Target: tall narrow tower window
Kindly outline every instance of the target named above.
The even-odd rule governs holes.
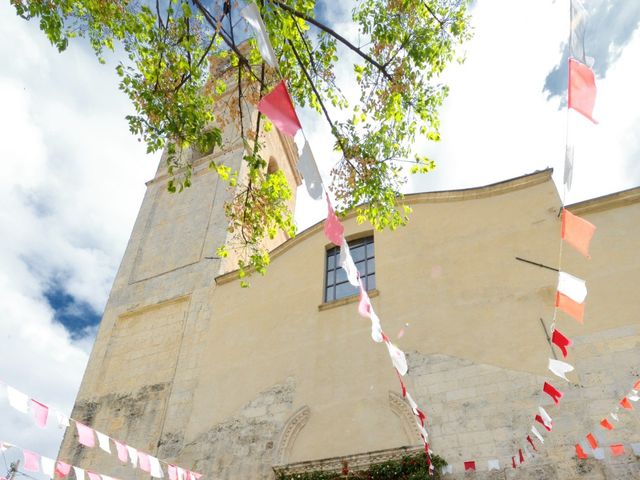
[[[348,282],[345,271],[338,264],[340,247],[334,247],[326,251],[326,260],[325,295],[325,302],[329,302],[353,295],[358,294],[358,288],[353,286]],[[376,288],[375,271],[375,259],[374,242],[373,235],[369,237],[363,238],[348,242],[351,254],[366,289],[371,290]]]

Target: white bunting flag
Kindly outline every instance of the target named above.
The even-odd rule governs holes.
[[[81,468],[76,466],[73,466],[73,467],[75,474],[76,480],[84,480],[85,476],[85,472],[84,469]]]
[[[568,192],[571,188],[573,175],[574,153],[574,146],[567,144],[566,146],[565,159],[564,170],[563,181],[566,186]]]
[[[558,291],[576,302],[580,304],[584,302],[587,294],[586,282],[583,280],[565,272],[559,272],[558,287]]]
[[[150,468],[150,474],[155,478],[163,478],[164,474],[160,465],[158,458],[151,456],[149,456]]]
[[[321,176],[309,144],[305,139],[304,146],[298,160],[297,166],[304,180],[307,191],[313,199],[318,200],[322,198],[323,189]]]
[[[41,459],[41,469],[42,473],[51,478],[53,478],[55,473],[55,460],[52,459],[44,456],[41,456],[40,461]]]
[[[7,442],[0,442],[0,452],[4,452],[6,451],[10,448],[14,446],[14,445]]]
[[[630,443],[631,447],[635,455],[640,455],[640,443]]]
[[[604,460],[605,458],[604,448],[596,448],[594,449],[593,450],[593,454],[594,458],[600,460]]]
[[[631,394],[626,397],[631,401],[636,402],[640,399],[640,397],[636,394]]]
[[[441,467],[441,470],[442,474],[452,474],[453,472],[453,466],[451,465],[448,465]]]
[[[373,341],[380,344],[383,340],[382,330],[380,321],[372,307],[370,314],[371,326],[372,329],[371,334]]]
[[[416,422],[418,429],[422,436],[425,442],[427,442],[429,438],[429,435],[427,431],[423,425],[418,421],[416,421]]]
[[[549,358],[548,369],[557,376],[567,381],[570,381],[566,378],[565,374],[574,370],[573,366],[565,362]]]
[[[411,408],[414,415],[418,415],[418,408],[417,404],[411,396],[409,392],[406,393],[406,398]]]
[[[537,427],[533,426],[531,428],[531,432],[537,437],[540,442],[544,444],[544,439],[540,433],[536,428]]]
[[[65,428],[70,426],[70,423],[69,418],[62,413],[56,410],[55,413],[56,418],[58,426],[58,428]]]
[[[617,413],[611,412],[610,415],[617,423],[619,421],[619,417],[618,417]]]
[[[491,459],[493,460],[488,460],[488,469],[489,471],[494,470],[500,470],[500,464],[498,459]]]
[[[261,55],[264,61],[272,67],[276,69],[277,65],[276,56],[267,34],[265,26],[257,6],[255,3],[248,3],[246,7],[241,10],[240,14],[247,22],[253,30],[256,38]]]
[[[15,409],[22,413],[28,413],[29,409],[29,396],[19,391],[8,385],[7,386],[7,396],[9,404]]]
[[[389,341],[385,341],[386,345],[393,364],[397,370],[399,374],[403,376],[407,373],[408,369],[408,365],[406,359],[405,353]]]
[[[137,466],[138,454],[137,449],[128,445],[126,447],[128,452],[131,463],[134,468]]]
[[[183,468],[179,467],[177,467],[177,474],[178,480],[185,480],[185,471]]]
[[[99,446],[102,450],[110,454],[111,454],[111,451],[109,443],[109,437],[106,435],[96,430],[95,432],[97,436],[98,440]]]
[[[538,406],[540,415],[544,422],[548,427],[552,427],[553,422],[551,418],[546,411],[542,406]]]
[[[350,284],[358,288],[360,285],[358,277],[358,271],[352,258],[346,239],[343,238],[343,241],[340,250],[338,261],[340,266],[344,269],[348,280]]]

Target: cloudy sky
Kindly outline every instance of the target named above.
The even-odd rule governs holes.
[[[69,413],[71,409],[102,311],[144,193],[144,182],[153,176],[159,157],[146,155],[144,147],[130,135],[124,116],[131,111],[126,98],[119,92],[113,63],[102,67],[85,47],[73,44],[65,54],[58,54],[34,25],[17,18],[5,1],[0,4],[0,157],[4,166],[0,180],[0,317],[1,380]],[[452,66],[445,76],[451,92],[442,111],[441,144],[420,143],[415,148],[437,160],[436,172],[412,178],[406,191],[442,190],[483,185],[554,166],[556,180],[561,179],[568,118],[563,108],[566,80],[566,41],[568,33],[568,0],[491,0],[473,8],[474,39],[466,46],[466,64]],[[569,203],[640,185],[640,66],[639,2],[628,0],[588,0],[591,15],[587,32],[587,54],[595,58],[594,68],[598,77],[597,126],[578,118],[571,122],[576,151],[574,186],[566,197]],[[41,432],[30,419],[14,411],[0,398],[0,438],[54,457],[62,432],[53,427]],[[302,111],[302,121],[325,179],[338,154],[327,149],[329,132],[321,117]],[[298,192],[297,224],[303,228],[321,219],[324,207],[308,199],[303,186]],[[324,10],[323,14],[341,31],[350,32],[350,25],[339,20],[344,12]]]

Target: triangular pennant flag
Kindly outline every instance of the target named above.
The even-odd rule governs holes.
[[[51,478],[55,477],[55,460],[45,456],[41,456],[40,460],[41,466],[41,470],[43,474]]]
[[[95,443],[94,430],[91,428],[75,420],[76,427],[78,432],[78,441],[83,445],[91,448],[95,447]]]
[[[56,475],[60,476],[61,477],[66,477],[69,473],[71,469],[71,465],[64,462],[58,460],[56,463],[56,467],[55,471]]]
[[[557,290],[577,303],[583,303],[587,294],[586,281],[569,274],[563,271],[559,272],[559,277]]]
[[[263,21],[257,6],[255,3],[249,2],[246,7],[240,11],[241,16],[245,19],[254,32],[260,53],[264,61],[273,68],[277,68],[277,60],[270,41]]]
[[[629,401],[625,396],[620,402],[620,406],[628,410],[632,410],[633,408],[632,404]]]
[[[73,466],[73,467],[75,474],[76,480],[84,480],[85,476],[85,472],[84,469],[81,468],[76,466]]]
[[[58,428],[65,428],[70,426],[70,423],[69,418],[62,413],[58,411],[55,411],[56,418],[58,426]]]
[[[323,186],[321,177],[314,157],[307,140],[305,142],[303,149],[298,159],[297,166],[304,180],[306,189],[309,194],[313,199],[318,200],[322,198]]]
[[[178,480],[177,473],[177,469],[175,465],[169,464],[167,468],[169,479],[170,480]]]
[[[29,396],[19,391],[8,385],[7,386],[7,396],[10,406],[22,413],[28,413],[29,407]]]
[[[109,437],[101,432],[95,431],[96,435],[98,439],[99,448],[108,453],[111,454],[111,451],[109,441]]]
[[[579,459],[585,459],[589,457],[585,454],[585,453],[581,445],[580,444],[576,444],[575,447],[576,453]]]
[[[360,286],[357,267],[356,267],[350,252],[347,241],[343,238],[341,246],[338,260],[340,267],[344,269],[348,280],[351,285],[358,287]]]
[[[465,461],[464,463],[464,467],[465,471],[474,471],[476,470],[476,466],[475,461]]]
[[[563,393],[558,390],[550,384],[547,382],[545,382],[543,387],[543,391],[549,395],[553,400],[555,404],[558,404],[560,400],[563,396]]]
[[[572,345],[571,340],[566,337],[555,328],[552,335],[552,341],[561,351],[563,355],[563,358],[566,358],[568,353],[566,348]]]
[[[389,341],[385,341],[388,351],[388,352],[394,366],[400,375],[404,376],[408,370],[408,366],[406,358],[405,353],[392,343]]]
[[[89,477],[90,480],[101,480],[101,476],[95,472],[87,471],[87,473]]]
[[[163,478],[164,476],[159,460],[155,457],[153,456],[149,456],[150,470],[150,474],[155,478]]]
[[[605,418],[601,420],[600,424],[604,429],[611,430],[614,428],[607,418]]]
[[[568,108],[573,109],[583,115],[594,123],[598,123],[592,116],[596,98],[596,88],[594,72],[586,65],[572,58],[569,58]]]
[[[125,444],[118,441],[114,439],[114,444],[115,442],[118,458],[121,462],[126,463],[128,462],[127,446]]]
[[[148,473],[150,472],[150,462],[149,455],[141,451],[138,451],[138,458],[139,468],[144,471]]]
[[[590,258],[589,251],[590,242],[595,232],[596,228],[593,224],[573,214],[564,208],[562,211],[562,224],[561,235],[563,240],[564,240],[585,257]]]
[[[40,470],[39,468],[40,458],[38,454],[29,450],[23,449],[24,465],[24,469],[31,472],[39,472]]]
[[[488,469],[489,471],[496,470],[500,470],[500,464],[498,459],[492,459],[488,460]]]
[[[565,154],[565,160],[564,169],[563,182],[567,189],[567,190],[571,190],[572,183],[574,164],[574,146],[567,144]]]
[[[625,454],[624,444],[613,444],[609,446],[611,451],[612,456],[621,456]]]
[[[40,428],[45,428],[47,423],[49,407],[39,402],[34,399],[31,399],[31,405],[34,412],[36,423]]]
[[[549,359],[548,367],[550,371],[559,377],[565,379],[563,380],[570,381],[565,377],[566,373],[573,371],[574,367],[568,363],[553,359]]]
[[[282,80],[276,85],[272,91],[261,99],[258,104],[258,110],[273,122],[280,131],[294,138],[296,132],[302,128],[296,113],[284,80]]]
[[[595,437],[592,433],[589,433],[586,437],[587,440],[592,449],[594,449],[598,448],[598,443]]]
[[[522,450],[523,449],[519,449],[519,462],[520,464],[524,463],[524,456]]]
[[[128,445],[126,445],[127,450],[129,457],[131,463],[134,468],[137,467],[138,461],[138,452],[135,448]]]
[[[556,307],[569,315],[582,324],[584,319],[584,304],[577,303],[570,298],[559,292],[557,292],[556,297]]]
[[[537,451],[537,449],[534,444],[530,436],[528,434],[526,438],[526,439],[529,444],[530,444],[534,451]]]
[[[531,432],[537,437],[540,442],[544,444],[544,439],[540,433],[536,428],[537,427],[533,426],[531,428]]]
[[[344,227],[336,215],[334,211],[328,196],[327,194],[326,199],[328,211],[327,217],[325,221],[324,228],[324,232],[327,239],[336,245],[340,246],[343,241]]]

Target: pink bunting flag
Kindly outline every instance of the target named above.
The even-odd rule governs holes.
[[[116,446],[118,458],[121,462],[126,463],[128,462],[128,459],[127,448],[125,444],[118,441],[114,439],[115,440],[113,440]]]
[[[60,476],[61,477],[66,477],[69,473],[71,469],[71,465],[64,462],[58,460],[56,463],[56,467],[55,471],[56,475]]]
[[[464,463],[464,467],[465,471],[474,471],[476,470],[476,466],[475,461],[465,461]]]
[[[568,353],[566,348],[572,345],[571,340],[566,337],[560,332],[558,330],[554,329],[552,337],[552,341],[561,351],[563,355],[563,358],[566,358]]]
[[[89,477],[90,480],[102,480],[100,475],[94,472],[88,471],[86,472]]]
[[[556,307],[569,315],[582,324],[584,320],[584,304],[580,304],[576,302],[567,296],[557,291],[556,298]]]
[[[91,448],[95,447],[95,443],[94,430],[91,428],[75,420],[76,427],[78,432],[79,442],[83,445]]]
[[[47,423],[49,407],[39,402],[34,399],[31,399],[31,406],[35,416],[36,424],[41,428],[45,428]]]
[[[568,91],[568,108],[573,109],[583,115],[594,123],[598,123],[592,116],[596,98],[596,88],[594,72],[586,65],[572,58],[569,58],[569,73],[568,78],[569,82]]]
[[[148,454],[145,453],[141,451],[138,451],[138,456],[139,468],[144,471],[148,473],[150,473],[151,468],[150,465],[150,460]]]
[[[24,449],[23,448],[24,465],[24,469],[31,472],[39,472],[40,470],[39,466],[40,462],[40,458],[38,454],[28,450]]]
[[[545,382],[543,387],[543,391],[549,395],[553,400],[555,404],[558,404],[560,400],[563,396],[563,393],[558,390],[550,384],[547,382]]]
[[[327,239],[333,243],[338,246],[342,244],[343,240],[344,227],[341,223],[336,215],[329,198],[327,194],[326,199],[328,211],[327,217],[325,221],[324,228],[324,232]]]
[[[178,480],[177,472],[177,468],[175,465],[169,464],[167,469],[168,471],[169,480]]]
[[[301,126],[289,94],[284,79],[276,85],[272,91],[261,99],[258,104],[258,110],[268,118],[280,130],[293,138]],[[340,245],[339,241],[336,245]]]

